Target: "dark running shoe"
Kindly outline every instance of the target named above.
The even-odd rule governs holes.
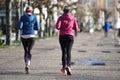
[[[67,75],[72,75],[71,68],[70,67],[66,67]]]
[[[30,67],[25,67],[25,73],[28,74],[29,74],[30,69],[28,68]]]

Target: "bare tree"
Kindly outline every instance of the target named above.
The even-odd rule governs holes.
[[[12,12],[11,8],[12,10],[12,1],[10,0],[6,0],[5,5],[6,3],[6,45],[11,45],[12,44],[11,37],[11,30],[12,32],[11,28],[12,22],[11,23],[12,19],[12,15],[11,17]]]
[[[20,18],[20,6],[21,0],[15,0],[16,13],[16,24],[15,22],[16,26],[15,28],[16,34],[16,40],[17,42],[20,38],[20,32],[17,25],[18,25],[18,22]]]
[[[91,10],[94,21],[96,24],[98,22],[100,11],[101,9],[97,7],[95,8],[94,8]]]
[[[5,7],[5,0],[0,0],[0,9],[4,9]]]
[[[47,9],[48,15],[46,19],[46,33],[49,37],[51,35],[50,31],[51,33],[50,28],[51,28],[50,25],[51,17],[53,5],[51,5],[51,0],[32,0],[35,2],[32,4],[30,4],[34,7],[38,7],[40,11],[40,24],[41,22],[41,14],[43,14],[44,15],[42,11],[42,6],[44,5]],[[39,33],[39,37],[41,37],[41,31],[39,31],[38,35]]]

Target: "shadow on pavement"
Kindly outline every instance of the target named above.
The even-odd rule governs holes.
[[[15,71],[2,71],[1,73],[0,71],[0,75],[24,75],[26,73]]]

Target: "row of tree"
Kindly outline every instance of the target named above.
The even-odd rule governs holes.
[[[21,6],[22,5],[23,1],[23,0],[5,0],[5,3],[4,1],[0,1],[7,6],[5,6],[6,10],[6,43],[7,45],[11,45],[12,43],[11,39],[11,35],[12,31],[11,33],[12,29],[12,12],[11,12],[13,8],[16,10],[16,18],[15,22],[16,28],[15,26],[16,37],[16,41],[18,41],[20,37],[20,31],[18,29],[17,25],[21,15],[21,11],[20,13],[21,9],[20,5]],[[51,0],[27,0],[24,2],[28,2],[28,5],[34,6],[32,7],[35,8],[37,7],[40,11],[40,14],[42,14],[42,5],[43,5],[48,8],[47,9],[48,16],[46,20],[47,21],[51,19],[52,17],[51,18],[52,12],[52,8],[55,6],[61,6],[56,4],[55,5],[51,5]],[[51,26],[49,24],[51,23],[48,23],[47,26],[47,27]],[[62,1],[63,0],[58,0],[58,2]],[[49,30],[48,33],[49,35]],[[31,3],[32,2],[34,3]],[[39,36],[40,38],[40,35]]]
[[[16,18],[15,23],[16,27],[15,28],[16,36],[16,40],[17,42],[20,38],[20,31],[18,29],[17,25],[21,15],[21,7],[23,0],[5,0],[4,2],[4,0],[0,0],[0,4],[2,4],[2,6],[0,6],[0,8],[4,8],[5,7],[6,11],[6,43],[7,45],[11,45],[12,43],[11,38],[12,24],[11,20],[12,22],[12,9],[14,8],[16,11]],[[43,14],[44,15],[42,11],[42,6],[44,5],[47,9],[48,16],[47,17],[45,21],[46,21],[47,32],[46,32],[50,37],[51,35],[51,26],[50,21],[54,20],[53,19],[53,8],[55,7],[59,8],[63,8],[63,4],[61,3],[64,3],[64,0],[57,0],[57,4],[51,4],[52,2],[52,0],[24,0],[24,1],[28,3],[29,6],[30,4],[33,8],[37,8],[36,7],[40,10],[40,14]],[[84,18],[85,14],[84,13],[84,8],[80,6],[79,6],[78,2],[73,3],[67,5],[69,6],[76,5],[79,7],[75,8],[76,12],[77,10],[76,16],[82,18],[80,19]],[[92,9],[93,11],[93,15],[95,19],[95,22],[99,16],[98,14],[100,10],[101,9],[99,9],[95,8],[97,9]],[[39,34],[38,32],[39,37],[41,37],[40,32],[39,30]],[[40,21],[41,23],[41,19],[40,17]],[[4,6],[5,4],[6,6]],[[50,23],[47,23],[48,22]]]
[[[48,13],[46,20],[45,19],[46,23],[46,28],[47,26],[46,34],[50,36],[52,35],[51,27],[52,25],[51,26],[51,22],[53,19],[53,8],[56,7],[63,7],[63,5],[59,3],[61,3],[65,1],[63,0],[57,0],[58,3],[56,4],[51,4],[52,2],[52,0],[5,0],[5,1],[3,0],[1,1],[0,1],[3,6],[4,7],[0,6],[2,8],[4,8],[5,7],[6,11],[6,26],[5,24],[6,28],[6,43],[7,45],[11,45],[12,43],[11,39],[12,27],[12,9],[15,9],[16,11],[16,19],[14,23],[15,23],[15,30],[16,36],[16,40],[17,42],[20,38],[20,31],[18,29],[17,25],[21,15],[21,7],[23,7],[23,2],[26,2],[29,6],[30,4],[33,8],[37,8],[36,7],[40,10],[40,14],[39,14],[41,18],[41,14],[42,14],[44,15],[42,11],[42,6],[45,5],[43,6],[47,8],[47,15]],[[41,37],[40,32],[39,30],[38,34],[40,38]],[[41,23],[41,19],[40,17],[40,21]],[[4,6],[5,4],[6,6]]]

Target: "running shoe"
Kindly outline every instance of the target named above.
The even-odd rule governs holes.
[[[67,75],[71,75],[72,74],[71,69],[70,67],[66,67]]]
[[[30,69],[28,68],[30,67],[25,67],[25,73],[28,74],[29,74]]]
[[[62,67],[61,72],[66,75],[67,73],[66,69],[64,67],[63,69]]]

